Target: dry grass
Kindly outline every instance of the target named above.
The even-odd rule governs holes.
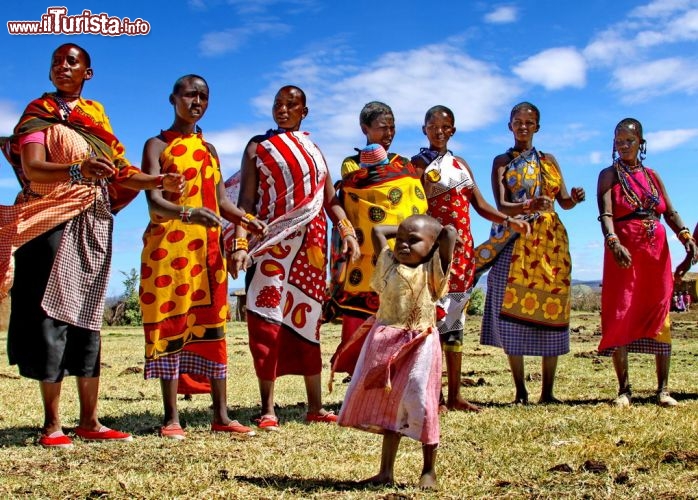
[[[421,465],[420,444],[405,438],[400,448],[396,473],[400,486],[392,488],[363,488],[355,482],[377,472],[381,437],[335,426],[302,424],[305,396],[301,377],[283,377],[277,383],[277,398],[283,431],[241,440],[209,433],[209,399],[206,395],[179,402],[189,439],[182,443],[165,441],[154,434],[162,417],[158,382],[142,380],[142,339],[140,330],[108,328],[104,332],[104,364],[100,406],[105,424],[134,432],[136,439],[131,444],[94,444],[77,441],[74,450],[45,450],[35,445],[41,413],[37,383],[17,377],[15,367],[8,367],[4,350],[0,355],[0,497],[81,498],[302,498],[336,499],[479,498],[698,498],[698,382],[695,378],[698,349],[695,315],[677,315],[671,385],[680,407],[664,410],[653,404],[654,372],[652,356],[631,356],[631,377],[637,398],[634,406],[624,411],[609,406],[617,388],[610,360],[594,356],[598,316],[592,313],[573,316],[573,352],[560,360],[556,393],[566,405],[510,407],[514,391],[504,355],[498,350],[478,346],[479,318],[472,318],[467,328],[464,369],[464,395],[487,408],[480,414],[450,413],[442,417],[442,437],[437,466],[441,487],[438,493],[423,493],[415,488]],[[242,324],[233,324],[229,332],[229,401],[235,417],[246,423],[258,412],[258,393]],[[73,381],[65,385],[62,406],[65,426],[75,426],[78,412]],[[540,388],[539,359],[528,359],[529,391],[534,401]],[[327,327],[323,333],[326,358],[338,342],[338,327]],[[347,384],[337,383],[334,393],[324,396],[328,407],[338,409]]]

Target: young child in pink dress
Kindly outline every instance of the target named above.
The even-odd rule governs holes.
[[[448,275],[457,238],[456,230],[452,225],[443,226],[430,216],[413,214],[397,226],[376,226],[372,233],[374,247],[379,254],[371,284],[380,296],[380,305],[372,327],[365,341],[337,423],[384,435],[379,473],[365,481],[370,484],[392,484],[394,480],[394,465],[400,440],[403,435],[422,442],[424,462],[419,484],[423,488],[435,488],[437,484],[435,469],[436,451],[439,440],[438,412],[442,364],[438,331],[436,327],[435,302],[448,291]],[[394,251],[390,250],[386,238],[396,237]]]

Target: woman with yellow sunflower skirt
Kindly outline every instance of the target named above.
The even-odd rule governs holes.
[[[525,383],[523,355],[542,356],[543,377],[540,403],[559,403],[552,393],[558,356],[569,352],[569,325],[571,266],[567,233],[555,210],[555,201],[566,211],[585,199],[583,188],[572,188],[568,194],[558,163],[552,155],[539,152],[533,146],[533,136],[539,129],[540,111],[532,104],[524,102],[517,105],[512,109],[508,126],[514,135],[515,145],[505,153],[497,156],[493,161],[492,182],[498,209],[506,215],[529,218],[531,225],[531,235],[527,238],[519,238],[509,228],[494,224],[490,239],[476,249],[476,262],[479,269],[492,265],[487,281],[488,289],[480,343],[502,348],[507,355],[516,388],[515,404],[528,404],[528,394]]]

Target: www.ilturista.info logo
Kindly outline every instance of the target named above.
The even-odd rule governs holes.
[[[139,18],[132,21],[127,17],[122,18],[111,17],[104,13],[94,14],[85,8],[80,15],[68,15],[67,7],[49,7],[44,15],[43,13],[40,21],[7,21],[8,33],[12,35],[70,34],[88,34],[112,36],[130,35],[147,35],[150,31],[150,23]]]

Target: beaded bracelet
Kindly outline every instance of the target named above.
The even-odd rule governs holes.
[[[602,218],[607,217],[613,217],[613,214],[609,212],[605,212],[601,214],[596,219],[600,222]]]
[[[163,174],[161,174],[157,176],[156,183],[156,189],[158,189],[162,190],[164,187],[164,181],[165,175]]]
[[[194,209],[193,207],[182,206],[179,215],[180,220],[184,223],[190,223],[191,221],[191,217],[193,213]]]
[[[356,234],[355,230],[353,226],[349,220],[345,218],[339,221],[336,225],[342,239],[343,239],[349,236],[356,238]]]
[[[240,225],[244,227],[248,226],[251,221],[257,220],[255,216],[249,213],[247,213],[241,218],[240,223]]]
[[[682,227],[678,233],[677,232],[677,237],[682,243],[686,243],[690,239],[691,235],[690,234],[690,230],[686,227]]]
[[[231,248],[230,249],[231,253],[235,252],[239,250],[243,250],[247,251],[249,247],[249,243],[247,239],[242,237],[238,237],[233,239]]]
[[[606,246],[610,249],[612,249],[616,247],[620,244],[620,241],[618,237],[615,233],[607,233],[605,236],[605,242]]]
[[[68,170],[69,175],[71,183],[79,183],[86,179],[82,174],[81,168],[81,164],[77,163],[70,166]]]

